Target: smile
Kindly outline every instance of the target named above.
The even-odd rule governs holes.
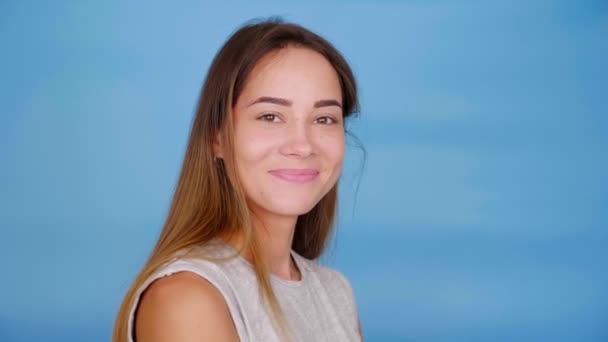
[[[269,171],[272,175],[276,177],[292,183],[297,183],[299,184],[311,182],[313,180],[318,177],[320,171],[312,169],[278,169]]]

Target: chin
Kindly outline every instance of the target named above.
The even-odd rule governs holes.
[[[288,216],[299,216],[307,213],[311,211],[318,202],[304,202],[290,203],[285,201],[278,203],[271,203],[274,204],[264,208],[268,211],[273,213],[277,215]]]

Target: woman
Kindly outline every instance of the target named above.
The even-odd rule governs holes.
[[[201,93],[180,176],[168,216],[154,250],[126,296],[117,316],[113,337],[113,342],[206,341],[353,341],[362,339],[353,292],[344,275],[314,262],[322,253],[329,238],[337,206],[337,181],[341,172],[345,146],[345,120],[358,109],[355,79],[346,61],[330,43],[304,28],[274,19],[244,26],[233,34],[214,58]]]

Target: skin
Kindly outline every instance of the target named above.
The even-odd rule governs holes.
[[[254,228],[260,235],[264,257],[272,273],[284,279],[299,280],[301,276],[290,254],[297,217],[311,210],[336,183],[341,172],[345,146],[341,90],[338,75],[328,61],[318,53],[305,48],[289,46],[265,56],[254,67],[233,110],[236,164],[254,220]],[[144,293],[139,306],[136,323],[137,342],[238,341],[238,336],[226,303],[218,289],[204,279],[188,272],[180,272],[154,281]],[[273,176],[267,171],[284,168],[311,169],[319,170],[319,174],[313,181],[302,184],[291,183]],[[216,157],[223,158],[222,136],[218,136],[213,147]],[[242,242],[243,236],[237,236],[228,242],[236,246]],[[268,97],[285,100],[281,101],[267,101]],[[242,255],[251,261],[251,255]]]
[[[154,281],[144,293],[139,304],[135,325],[136,342],[199,342],[204,341],[237,342],[239,338],[227,305],[220,291],[208,281],[190,272],[180,272]]]
[[[254,68],[233,110],[235,145],[235,157],[239,173],[252,213],[255,228],[261,237],[265,257],[272,273],[285,279],[299,280],[298,271],[290,256],[291,248],[297,217],[311,210],[336,183],[341,171],[345,147],[341,89],[337,73],[326,59],[316,52],[305,48],[288,47],[263,57]],[[284,168],[315,169],[319,171],[318,177],[311,182],[297,185],[278,178],[267,171]],[[259,99],[266,97],[286,100],[290,103],[276,103]],[[216,146],[218,156],[223,157],[221,143]],[[235,245],[240,244],[237,237]]]

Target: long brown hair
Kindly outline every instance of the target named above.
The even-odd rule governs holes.
[[[245,195],[238,179],[234,162],[232,109],[242,91],[248,76],[259,59],[268,53],[291,45],[308,48],[324,56],[338,73],[342,92],[343,114],[345,119],[358,111],[357,89],[354,76],[346,60],[329,42],[316,34],[298,25],[284,22],[276,17],[266,20],[247,23],[232,34],[216,55],[210,67],[200,95],[181,171],[167,217],[157,242],[150,256],[128,291],[117,314],[113,334],[113,342],[126,342],[129,336],[128,325],[130,311],[135,302],[138,290],[149,276],[178,252],[210,241],[215,238],[241,233],[245,236],[244,248],[250,252],[262,295],[270,309],[275,323],[283,336],[289,335],[281,310],[271,286],[267,267],[262,260]],[[331,234],[337,207],[338,188],[337,184],[307,213],[299,216],[296,225],[292,248],[301,255],[309,259],[316,259],[322,254]],[[212,145],[219,133],[223,138],[225,147],[223,159],[215,160]]]

